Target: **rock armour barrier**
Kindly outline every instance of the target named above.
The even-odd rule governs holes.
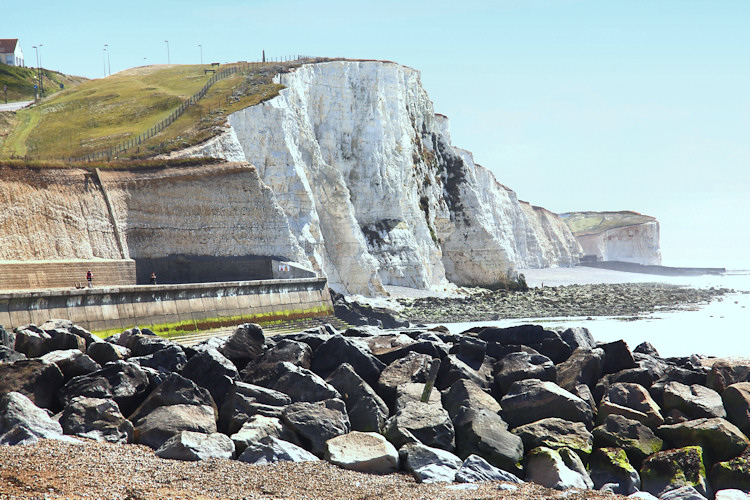
[[[219,318],[297,315],[332,315],[333,308],[326,280],[322,278],[292,279],[190,284],[183,285],[129,286],[31,292],[0,293],[0,325],[10,328],[31,324],[42,324],[50,318],[67,319],[90,330],[124,329],[136,325],[171,323]]]
[[[697,356],[664,358],[647,342],[631,350],[624,341],[599,343],[583,328],[550,330],[538,325],[476,328],[454,335],[444,328],[406,327],[391,331],[365,326],[340,332],[329,326],[267,337],[258,324],[240,324],[231,336],[213,338],[189,348],[133,328],[102,340],[70,322],[56,320],[0,332],[0,444],[30,444],[41,438],[61,439],[86,438],[150,446],[159,457],[186,460],[229,458],[258,465],[282,461],[328,461],[346,469],[378,473],[406,470],[420,482],[528,481],[589,498],[579,490],[595,489],[648,499],[746,498],[750,488],[750,442],[745,434],[750,428],[750,361],[720,360]],[[440,366],[432,393],[423,391],[433,363]],[[43,408],[63,415],[57,422]]]

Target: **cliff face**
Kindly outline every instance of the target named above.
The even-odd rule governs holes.
[[[570,228],[583,249],[585,255],[600,261],[618,261],[649,265],[661,265],[659,222],[653,217],[647,216],[633,212],[578,212],[574,213],[562,214],[562,218]]]
[[[247,164],[224,165],[144,171],[102,171],[99,176],[81,169],[21,170],[3,169],[0,190],[0,260],[130,259],[151,261],[177,255],[187,255],[216,267],[218,259],[272,256],[291,261],[306,262],[304,253],[292,235],[286,216],[269,188],[262,183],[255,168]]]
[[[510,268],[564,265],[574,262],[581,251],[575,241],[564,226],[555,221],[554,215],[529,217],[512,191],[499,184],[488,170],[474,162],[470,153],[451,146],[447,117],[434,114],[432,104],[421,85],[417,71],[393,63],[342,61],[307,65],[278,78],[285,87],[277,98],[230,115],[231,130],[191,154],[234,158],[241,148],[245,160],[256,165],[264,182],[271,187],[312,267],[326,274],[333,287],[353,293],[382,293],[382,284],[427,288],[448,284],[446,279],[461,285],[491,284],[503,279]]]
[[[27,170],[1,169],[0,177],[0,260],[34,260],[89,259],[95,258],[116,259],[121,258],[107,206],[102,193],[96,182],[88,172],[82,169]]]

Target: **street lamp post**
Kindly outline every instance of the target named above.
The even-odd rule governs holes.
[[[200,44],[198,44],[198,46],[200,49],[200,63],[202,67],[203,62],[202,49],[202,45]]]
[[[170,61],[169,47],[169,43],[168,40],[163,41],[166,43],[167,51],[168,60],[168,64],[171,64]]]
[[[40,94],[43,95],[44,93],[43,79],[43,75],[41,71],[42,59],[41,55],[41,51],[40,50],[39,57],[39,73],[40,79],[39,77],[40,85]],[[40,48],[44,45],[39,43],[38,47]]]
[[[33,46],[32,48],[36,49],[35,50],[37,62],[37,80],[39,80],[40,70],[39,65],[39,61],[38,46]],[[36,90],[38,90],[39,89],[35,88],[35,94],[37,94]],[[36,84],[35,87],[37,87]]]

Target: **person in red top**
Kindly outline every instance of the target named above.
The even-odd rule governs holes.
[[[88,285],[89,287],[93,287],[92,281],[93,277],[92,271],[89,269],[86,276],[87,277]]]

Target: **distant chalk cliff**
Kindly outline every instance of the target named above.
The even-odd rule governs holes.
[[[653,217],[644,215],[634,212],[622,211],[620,212],[580,212],[561,214],[562,219],[566,222],[582,247],[585,257],[601,261],[617,261],[649,265],[661,265],[659,222]]]

